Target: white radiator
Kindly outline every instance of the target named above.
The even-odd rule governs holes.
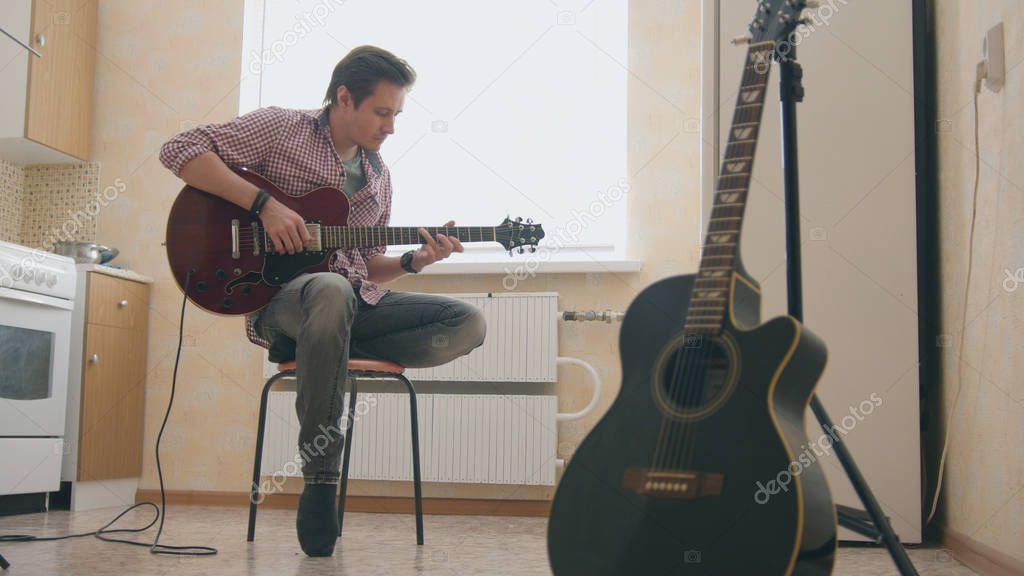
[[[556,358],[558,351],[557,333],[558,311],[558,293],[553,292],[513,294],[444,294],[473,304],[484,314],[487,325],[487,333],[484,344],[467,355],[442,366],[407,370],[406,375],[413,381],[484,382],[555,382],[557,378]],[[264,376],[268,378],[276,373],[276,366],[264,360]]]
[[[408,370],[407,375],[411,380],[474,382],[555,382],[557,378],[556,358],[558,350],[557,338],[558,294],[554,293],[494,294],[454,294],[448,295],[470,303],[481,310],[487,321],[487,334],[484,344],[469,354],[445,365],[432,368]]]
[[[552,396],[444,394],[417,395],[422,480],[438,482],[525,485],[555,485],[557,397]],[[349,478],[373,480],[412,480],[411,438],[408,395],[401,393],[358,393]],[[299,425],[294,407],[295,393],[290,391],[272,391],[269,398],[267,426],[261,470],[264,476],[299,476],[298,467],[287,462],[300,462],[297,444]]]
[[[421,469],[424,481],[521,485],[555,485],[557,430],[557,396],[482,394],[418,394]],[[410,381],[493,382],[556,382],[558,293],[528,293],[524,294],[450,294],[477,306],[486,317],[488,330],[485,343],[470,354],[440,367],[407,370]],[[383,480],[412,480],[412,469],[408,395],[401,393],[359,393],[349,477],[356,479]],[[262,466],[262,475],[298,476],[298,453],[297,443],[299,424],[294,410],[295,392],[275,391],[270,394]],[[264,370],[268,377],[276,371],[268,362]]]

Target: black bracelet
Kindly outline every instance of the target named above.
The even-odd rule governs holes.
[[[264,206],[271,196],[267,190],[260,188],[255,199],[250,209],[250,214],[253,219],[258,219],[261,212]]]

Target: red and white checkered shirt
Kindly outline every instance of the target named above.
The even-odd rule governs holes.
[[[161,162],[176,175],[192,159],[211,150],[228,166],[248,168],[268,179],[289,195],[300,196],[318,187],[327,186],[342,189],[346,176],[342,163],[334,148],[329,132],[327,108],[316,110],[297,110],[269,107],[253,111],[226,123],[200,126],[179,134],[163,145],[160,155]],[[379,154],[360,149],[363,170],[367,184],[350,198],[349,224],[355,226],[387,226],[390,218],[392,192],[390,174]],[[386,245],[366,248],[339,249],[330,257],[329,270],[345,275],[367,303],[375,304],[389,291],[368,280],[367,264],[373,257],[386,251]],[[253,329],[258,313],[246,317],[246,333],[251,341],[266,348],[271,345]]]

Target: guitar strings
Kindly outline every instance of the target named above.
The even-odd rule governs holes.
[[[765,90],[770,72],[770,61],[769,65],[761,67],[756,61],[745,71],[740,93],[737,99],[737,111],[735,115],[739,123],[749,124],[756,123],[758,134],[760,126],[765,98]],[[752,177],[753,159],[753,149],[750,154],[751,158],[748,162],[747,171],[744,181],[741,203],[745,205],[749,192],[750,181]],[[774,45],[767,50],[763,50],[755,56],[754,50],[747,61],[768,58],[770,53],[774,51]],[[753,103],[747,100],[744,95],[745,89],[753,86],[760,86]],[[690,459],[696,450],[698,431],[695,426],[691,440]],[[737,227],[734,240],[735,245],[734,258],[738,256],[740,232],[740,227]],[[741,101],[746,102],[749,108],[739,108]],[[728,371],[721,376],[728,378]],[[756,148],[756,136],[752,148]],[[735,270],[734,261],[729,264]],[[725,392],[724,387],[721,392]]]
[[[418,228],[404,227],[359,227],[337,226],[321,226],[321,236],[331,242],[338,242],[356,246],[364,242],[369,246],[376,242],[390,243],[399,240],[406,240],[406,235],[410,235],[409,244],[422,243],[422,238],[418,232]],[[463,241],[497,241],[499,237],[498,228],[490,227],[425,227],[429,234],[436,235],[442,233],[446,236],[454,236]],[[249,229],[239,229],[239,247],[251,248],[258,244],[265,247],[270,239],[265,237],[261,239]],[[266,235],[261,227],[259,235]],[[533,244],[531,236],[529,244]]]
[[[757,122],[760,127],[765,97],[765,91],[770,73],[770,65],[762,68],[755,64],[745,70],[740,92],[737,98],[737,106],[734,123],[750,123]],[[692,462],[695,455],[697,445],[697,437],[699,430],[695,422],[690,431],[688,449],[684,449],[684,462]],[[753,159],[748,161],[747,174],[744,179],[742,202],[745,204],[749,191],[750,180],[752,176]],[[758,95],[754,102],[747,102],[743,97],[745,89],[760,84]],[[729,266],[735,268],[735,257],[738,256],[740,228],[736,228],[734,257]],[[714,367],[707,365],[705,369],[705,377],[700,381],[707,385],[706,373]],[[741,101],[746,102],[749,108],[739,108]],[[759,57],[767,57],[768,51],[763,51]],[[728,371],[723,376],[728,378]],[[710,348],[715,345],[712,341]],[[726,392],[723,387],[721,393]],[[708,358],[712,357],[709,352]]]
[[[685,348],[684,357],[689,356],[696,357],[688,364],[685,376],[679,384],[683,387],[683,402],[684,410],[692,413],[700,408],[699,404],[703,391],[703,386],[706,376],[706,364],[712,347],[710,335],[699,334],[699,344],[696,348],[692,347]],[[690,468],[692,463],[686,459],[686,448],[691,438],[695,437],[699,420],[685,418],[677,423],[677,437],[674,448],[670,452],[672,469],[679,470]]]
[[[693,354],[694,348],[687,346],[688,333],[684,332],[683,347],[673,352],[674,359],[673,374],[668,387],[668,398],[671,405],[678,399],[682,401],[680,408],[684,412],[700,409],[700,403],[706,399],[705,383],[716,343],[710,336],[705,345],[703,333],[694,335],[701,338],[700,354]],[[686,417],[678,418],[663,415],[653,465],[655,469],[669,470],[691,465],[695,456],[698,421],[688,421]],[[774,48],[749,49],[746,62],[756,62],[746,66],[737,99],[733,125],[740,123],[760,122],[761,118],[770,66],[764,66],[761,72],[757,57],[765,59]],[[752,109],[741,109],[744,90],[754,80],[761,80],[759,98]],[[746,201],[749,190],[750,173],[748,169],[746,190],[742,202]],[[739,229],[736,233],[736,250],[738,251]],[[683,391],[683,398],[679,399],[680,386]],[[729,267],[734,267],[734,261],[730,260]],[[721,313],[723,320],[725,311],[723,306]],[[699,270],[696,278],[701,278]],[[723,377],[728,377],[728,369]]]

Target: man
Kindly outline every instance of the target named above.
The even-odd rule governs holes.
[[[303,551],[310,556],[331,556],[338,534],[335,501],[343,441],[337,427],[341,414],[349,355],[388,360],[414,368],[444,364],[482,345],[487,327],[479,310],[460,301],[440,296],[389,291],[378,285],[463,251],[458,239],[442,235],[432,238],[421,228],[425,244],[399,258],[384,256],[385,246],[339,250],[329,260],[329,272],[300,275],[285,285],[261,311],[247,318],[247,334],[252,341],[270,349],[271,361],[297,360],[297,411],[301,425],[299,437],[305,482],[297,517],[297,535]],[[405,61],[380,48],[364,46],[353,50],[335,66],[322,110],[307,111],[265,107],[223,124],[201,126],[178,135],[163,146],[160,157],[164,165],[190,185],[226,199],[257,215],[275,245],[292,254],[303,249],[310,239],[302,217],[234,173],[229,167],[246,167],[262,175],[294,197],[324,185],[342,189],[351,201],[350,226],[387,226],[391,207],[391,181],[379,152],[403,106],[405,95],[415,81],[415,73]]]

